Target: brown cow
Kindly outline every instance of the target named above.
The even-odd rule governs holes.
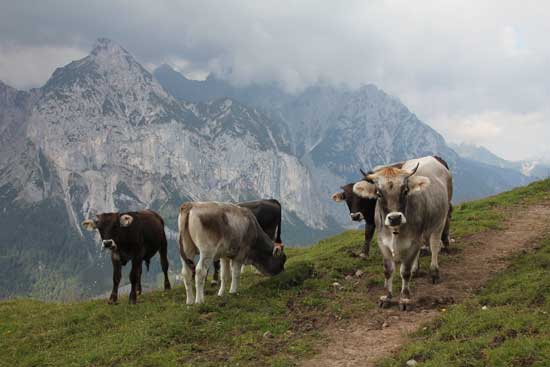
[[[168,277],[167,241],[164,229],[164,222],[159,214],[151,210],[143,210],[138,212],[108,213],[99,214],[95,220],[89,219],[82,222],[83,227],[90,231],[98,230],[102,240],[102,247],[111,250],[111,256],[113,267],[113,288],[108,304],[116,304],[118,299],[118,289],[121,276],[121,267],[131,260],[133,265],[130,274],[131,288],[129,302],[134,305],[137,300],[137,294],[141,294],[141,282],[142,264],[144,260],[148,269],[150,260],[158,251],[160,255],[161,266],[164,273],[164,290],[170,289],[170,283]]]

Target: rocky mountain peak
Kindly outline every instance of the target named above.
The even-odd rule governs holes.
[[[98,38],[93,45],[92,50],[90,54],[94,56],[107,55],[122,55],[131,57],[130,53],[121,46],[115,42],[109,39],[105,38]]]

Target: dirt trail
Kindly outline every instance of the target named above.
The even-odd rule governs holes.
[[[459,302],[471,296],[495,273],[506,267],[510,255],[534,246],[542,234],[550,229],[550,223],[547,219],[550,214],[550,202],[517,209],[506,222],[504,230],[483,232],[461,240],[465,245],[464,251],[457,254],[439,256],[451,258],[441,268],[442,283],[433,286],[428,276],[414,279],[412,285],[417,306],[413,312],[400,312],[396,306],[390,309],[376,309],[347,325],[333,327],[326,332],[329,342],[318,350],[318,354],[301,365],[305,367],[324,367],[374,366],[375,362],[396,352],[398,348],[409,340],[407,334],[418,329],[420,325],[437,317],[445,305]],[[381,290],[376,294],[371,295],[377,299],[384,292]]]

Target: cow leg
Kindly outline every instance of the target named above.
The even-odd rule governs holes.
[[[111,256],[113,268],[113,287],[112,292],[109,299],[109,304],[117,304],[118,300],[118,291],[119,285],[121,278],[121,270],[122,266],[120,260],[113,255]]]
[[[219,284],[220,269],[221,263],[220,265],[220,260],[214,260],[213,264],[214,270],[213,279],[211,282],[211,286],[215,286]]]
[[[207,257],[204,253],[200,253],[200,258],[195,270],[195,276],[196,294],[195,303],[199,304],[204,303],[204,286],[208,272],[208,267],[213,258]]]
[[[168,276],[168,272],[169,264],[167,254],[167,244],[165,239],[161,245],[159,251],[161,266],[162,270],[164,274],[164,289],[167,290],[171,289],[171,285]],[[141,285],[141,280],[140,282],[140,287]]]
[[[441,233],[432,233],[430,236],[431,263],[430,266],[430,273],[432,280],[433,285],[438,282],[440,277],[439,274],[438,256],[441,248]]]
[[[443,232],[441,238],[443,245],[443,246],[442,250],[447,253],[449,252],[450,237],[450,223],[452,216],[452,205],[450,205]]]
[[[137,304],[137,287],[141,277],[142,267],[142,259],[133,259],[132,262],[132,268],[130,274],[131,290],[129,296],[129,304]]]
[[[141,277],[139,277],[137,283],[136,288],[136,292],[138,296],[142,294],[142,288],[141,281]]]
[[[193,288],[193,270],[190,266],[186,261],[182,261],[182,276],[184,283],[186,291],[186,304],[189,305],[193,304],[195,299]]]
[[[411,271],[412,275],[413,276],[417,276],[419,271],[419,265],[420,251],[418,251],[413,262]]]
[[[363,255],[367,258],[369,255],[370,251],[370,247],[375,230],[375,225],[373,224],[366,223],[365,226],[364,243],[361,255]]]
[[[385,308],[389,307],[391,305],[393,286],[392,282],[393,280],[393,274],[395,266],[393,260],[389,259],[384,259],[384,267],[385,283],[386,295],[380,297],[379,304],[380,307]]]
[[[401,311],[411,310],[413,305],[411,298],[411,295],[409,285],[412,275],[412,265],[408,262],[402,262],[400,269],[400,273],[402,281],[402,288],[400,296],[399,305]],[[414,259],[413,262],[414,265]]]
[[[221,278],[220,287],[218,292],[218,296],[223,296],[229,282],[230,274],[230,260],[227,258],[222,258],[218,263],[221,269]]]
[[[241,263],[234,260],[231,260],[231,268],[232,274],[231,272],[232,277],[231,281],[230,294],[236,294],[239,285],[241,268]]]

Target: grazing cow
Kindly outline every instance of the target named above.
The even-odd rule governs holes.
[[[89,231],[98,230],[102,240],[102,247],[111,250],[111,256],[113,267],[113,288],[108,304],[116,304],[118,300],[118,289],[121,276],[121,269],[128,261],[132,260],[132,268],[130,273],[131,289],[129,296],[129,302],[134,305],[137,300],[137,294],[142,294],[141,282],[142,264],[144,260],[149,270],[150,259],[159,251],[161,266],[164,273],[164,286],[165,290],[171,289],[168,277],[167,241],[164,229],[164,222],[160,215],[150,209],[136,212],[116,213],[107,213],[99,214],[95,220],[88,219],[82,222],[83,227]]]
[[[266,199],[264,200],[257,200],[237,203],[237,205],[251,210],[264,232],[277,244],[282,245],[281,236],[281,227],[282,215],[281,204],[276,199]],[[220,260],[214,260],[214,272],[212,284],[217,285],[219,280]]]
[[[361,197],[378,199],[375,211],[375,220],[378,231],[378,244],[384,260],[386,295],[380,298],[380,307],[390,306],[392,295],[392,281],[395,263],[401,263],[402,290],[399,302],[401,310],[408,310],[412,305],[409,284],[412,275],[417,269],[421,244],[429,239],[431,254],[430,272],[434,283],[439,279],[438,255],[442,244],[441,238],[446,226],[452,194],[452,178],[448,169],[437,159],[432,156],[406,161],[401,168],[385,167],[365,175],[364,180],[354,184],[354,192]]]
[[[212,260],[221,259],[221,283],[218,296],[223,296],[229,276],[229,269],[231,265],[231,284],[230,293],[236,293],[238,286],[242,264],[249,263],[266,275],[276,275],[283,271],[286,258],[282,245],[274,244],[272,240],[263,230],[251,210],[233,204],[214,202],[189,202],[181,205],[178,220],[180,254],[182,258],[183,268],[182,272],[186,291],[186,304],[204,303],[204,284],[206,279],[208,266]],[[197,252],[200,256],[195,271],[196,299],[193,294],[192,282],[193,274],[193,259]]]
[[[358,222],[365,219],[365,231],[363,248],[361,253],[362,257],[369,257],[370,246],[375,230],[375,226],[374,215],[376,203],[376,199],[364,198],[357,195],[353,192],[353,187],[355,183],[350,183],[341,187],[342,191],[334,193],[331,198],[336,202],[340,202],[345,201],[350,212],[350,217],[352,221]]]

